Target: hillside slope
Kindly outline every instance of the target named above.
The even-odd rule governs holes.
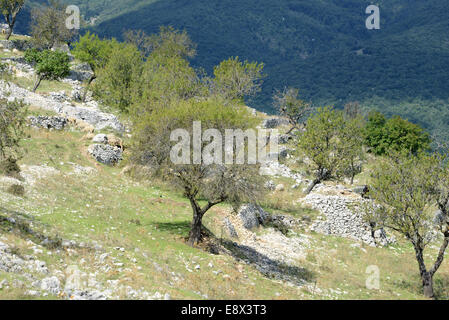
[[[260,172],[271,179],[268,192],[260,204],[265,218],[262,222],[254,215],[257,224],[249,229],[244,225],[251,217],[251,205],[236,215],[228,204],[219,205],[206,214],[204,224],[209,232],[205,242],[193,249],[186,242],[192,217],[189,201],[178,191],[159,180],[149,178],[141,168],[133,178],[132,171],[123,161],[116,166],[101,165],[89,152],[90,146],[98,142],[96,134],[120,133],[127,117],[118,118],[108,112],[107,108],[89,97],[87,103],[79,102],[80,81],[68,77],[62,81],[44,81],[35,94],[29,91],[36,73],[32,67],[21,62],[22,52],[2,49],[3,62],[10,66],[10,82],[0,80],[0,98],[23,99],[29,106],[31,116],[44,116],[44,123],[30,120],[21,146],[27,151],[19,163],[21,170],[20,176],[0,176],[0,299],[356,299],[422,299],[419,274],[412,246],[401,237],[384,247],[374,245],[371,231],[361,219],[360,202],[365,200],[347,184],[338,185],[334,182],[320,184],[308,197],[301,192],[310,182],[311,176],[302,160],[290,155],[280,163],[270,161]],[[435,291],[439,299],[448,299],[449,265],[446,261],[435,276]],[[366,286],[368,267],[379,267],[381,288],[373,290]],[[356,177],[356,184],[367,184],[369,169],[377,158],[369,157],[366,170]],[[432,242],[425,258],[433,261],[439,248]],[[65,120],[63,127],[49,126],[48,117]],[[13,185],[24,187],[24,194],[10,191]],[[126,133],[123,137],[125,157],[129,143]],[[287,142],[285,147],[294,148],[294,142]],[[287,131],[287,126],[280,126],[281,133]],[[75,60],[72,71],[79,70]]]

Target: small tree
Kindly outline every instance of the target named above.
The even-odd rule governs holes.
[[[6,161],[14,165],[21,156],[21,149],[19,144],[23,136],[25,124],[25,119],[27,111],[24,105],[21,101],[9,102],[5,100],[0,100],[0,162],[4,163]]]
[[[356,102],[347,102],[349,103],[345,104],[344,109],[345,116],[350,119],[352,119],[362,116],[361,110],[359,102],[355,101]]]
[[[29,63],[34,64],[37,76],[33,89],[33,92],[35,92],[39,86],[42,80],[58,80],[67,76],[70,72],[69,57],[66,52],[58,51],[53,51],[49,50],[39,51],[36,49],[30,49],[25,52],[25,60]]]
[[[247,109],[227,105],[225,107],[221,101],[213,100],[199,100],[182,100],[160,108],[147,109],[145,113],[140,112],[134,117],[136,142],[133,148],[133,154],[131,161],[143,165],[150,166],[155,174],[182,191],[184,196],[188,199],[192,207],[193,217],[188,243],[192,246],[201,241],[202,231],[202,220],[205,214],[213,207],[224,202],[232,203],[236,208],[242,201],[257,201],[263,189],[263,183],[258,173],[259,167],[255,165],[221,164],[224,160],[223,146],[217,135],[211,139],[219,145],[211,153],[214,161],[209,163],[206,159],[205,148],[210,142],[201,142],[204,151],[196,154],[190,143],[194,139],[192,131],[193,121],[201,122],[202,131],[212,129],[224,138],[226,129],[240,129],[245,130],[254,124]],[[173,162],[173,143],[171,138],[178,139],[178,135],[172,136],[174,131],[181,128],[185,129],[188,133],[188,137],[183,137],[182,155],[190,159],[191,164]],[[199,162],[194,160],[199,155],[203,157]],[[180,152],[175,152],[176,157]]]
[[[88,91],[91,84],[97,77],[98,71],[105,67],[109,60],[109,58],[114,50],[119,46],[118,42],[114,39],[110,40],[103,39],[105,40],[100,39],[96,34],[91,34],[88,30],[74,45],[72,52],[75,57],[82,62],[87,63],[90,67],[93,73],[88,81],[83,98],[83,102],[84,101]]]
[[[222,96],[229,100],[237,100],[242,101],[245,97],[254,95],[261,90],[264,64],[255,62],[241,62],[237,56],[224,61],[214,68],[214,78],[212,82],[212,92]]]
[[[307,116],[311,109],[310,104],[300,99],[299,98],[299,90],[295,88],[285,88],[284,91],[276,93],[273,98],[275,107],[278,111],[280,115],[286,117],[291,125],[291,129],[287,133],[287,134],[291,133],[294,129],[298,129]]]
[[[25,3],[25,0],[0,0],[0,8],[5,19],[9,27],[8,33],[6,35],[6,40],[9,40],[16,22],[17,16],[23,7]]]
[[[94,92],[98,96],[107,104],[118,109],[123,112],[128,112],[129,107],[133,101],[134,87],[138,79],[140,79],[142,73],[143,63],[142,56],[140,55],[138,50],[134,45],[126,44],[127,45],[122,45],[112,52],[105,67],[98,72],[98,78],[96,83]]]
[[[67,15],[65,11],[65,7],[57,0],[50,0],[49,5],[37,8],[32,11],[31,24],[31,36],[32,36],[36,46],[42,49],[51,49],[56,45],[60,43],[65,43],[69,44],[74,38],[78,30],[67,28],[66,23]]]
[[[342,167],[343,169],[342,175],[350,178],[350,183],[353,184],[356,175],[362,172],[362,167],[365,156],[363,145],[364,143],[364,120],[362,116],[358,115],[352,115],[353,118],[345,112],[346,117],[344,126],[341,133],[339,134],[343,149],[342,150],[343,158],[345,162]]]
[[[446,156],[421,154],[415,157],[407,153],[396,154],[393,158],[378,162],[372,173],[372,179],[370,186],[369,196],[380,205],[373,205],[368,209],[367,219],[371,222],[375,222],[378,227],[385,227],[396,231],[403,235],[410,241],[414,248],[422,282],[424,295],[429,298],[434,298],[433,278],[444,260],[444,255],[449,243],[449,169]],[[434,240],[438,232],[442,234],[443,240],[434,263],[430,269],[426,265],[424,257],[425,248]],[[441,210],[435,218],[435,205]]]
[[[352,170],[348,169],[353,162],[359,157],[359,151],[360,145],[357,145],[356,141],[348,140],[348,134],[357,134],[358,125],[352,123],[348,128],[342,111],[335,110],[330,107],[318,108],[316,115],[312,115],[308,120],[306,124],[306,131],[299,136],[299,147],[308,159],[310,167],[314,173],[314,178],[305,191],[307,194],[311,192],[315,186],[323,181],[334,179],[338,179],[345,175],[354,174]],[[361,131],[358,135],[362,135]]]

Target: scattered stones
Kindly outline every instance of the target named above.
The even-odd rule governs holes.
[[[65,91],[61,91],[57,92],[50,92],[49,94],[50,98],[58,102],[64,102],[70,100],[70,99],[65,93]]]
[[[54,295],[58,295],[61,290],[60,286],[60,282],[58,278],[55,276],[51,276],[53,277],[46,278],[41,281],[41,287],[40,285],[41,290],[46,291]]]
[[[276,184],[271,180],[267,181],[265,184],[265,188],[271,191],[274,191],[276,188]]]
[[[276,161],[270,161],[263,164],[260,169],[260,174],[266,176],[273,176],[289,178],[294,180],[299,184],[303,182],[303,178],[301,174],[297,173],[295,173],[287,166]]]
[[[108,165],[112,165],[116,164],[122,160],[122,156],[123,152],[122,149],[108,145],[99,144],[95,144],[90,146],[89,145],[88,152],[99,162]]]

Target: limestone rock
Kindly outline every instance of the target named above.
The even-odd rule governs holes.
[[[93,144],[88,148],[88,152],[99,162],[108,165],[112,165],[116,164],[120,161],[122,160],[122,149],[121,149],[117,147],[113,147],[108,145],[100,144]]]

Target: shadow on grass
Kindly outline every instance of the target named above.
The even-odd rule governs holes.
[[[170,233],[176,235],[183,235],[187,236],[189,234],[191,226],[190,222],[185,221],[181,221],[179,222],[164,222],[154,223],[150,224],[157,228],[157,230]]]
[[[315,273],[307,269],[294,266],[288,265],[281,261],[275,260],[267,256],[248,246],[238,244],[228,240],[224,240],[220,243],[230,252],[232,256],[238,260],[243,260],[248,262],[254,266],[266,277],[272,279],[279,279],[294,283],[301,286],[315,281]]]
[[[58,238],[59,237],[52,238],[45,235],[32,229],[29,222],[33,220],[30,216],[19,212],[13,211],[0,207],[0,230],[7,232],[13,232],[19,236],[25,239],[30,240],[36,243],[39,243],[43,246],[49,249],[56,249],[62,247],[62,239]]]

